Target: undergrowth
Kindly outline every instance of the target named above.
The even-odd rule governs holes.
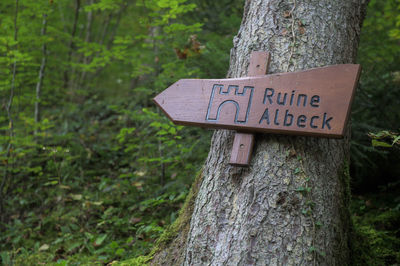
[[[361,195],[353,197],[351,209],[352,209],[353,231],[353,265],[400,265],[400,186],[399,182],[392,187],[388,186],[381,189],[381,192],[374,194]]]

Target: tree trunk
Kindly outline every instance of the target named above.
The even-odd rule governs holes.
[[[182,243],[182,235],[168,246],[176,248],[175,242],[180,241],[180,252],[167,249],[154,255],[153,264],[216,265],[348,265],[350,258],[349,231],[351,226],[348,208],[349,200],[349,132],[343,140],[307,137],[295,137],[261,134],[256,136],[256,142],[250,167],[244,168],[228,165],[233,139],[233,131],[219,130],[214,133],[209,155],[203,170],[201,184],[194,205],[186,242]],[[251,51],[262,50],[271,52],[270,73],[302,70],[334,64],[351,63],[355,61],[361,25],[367,1],[357,0],[310,0],[306,1],[268,0],[247,0],[242,23],[231,53],[229,77],[246,76]],[[180,254],[171,257],[167,254]]]

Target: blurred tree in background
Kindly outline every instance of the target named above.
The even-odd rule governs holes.
[[[210,131],[173,125],[154,105],[151,98],[180,78],[224,78],[228,68],[230,47],[241,22],[244,1],[178,0],[50,0],[46,1],[2,0],[0,6],[0,257],[4,265],[50,263],[69,265],[103,263],[134,257],[148,252],[156,240],[174,220],[208,152]],[[400,263],[399,227],[400,198],[394,196],[387,201],[369,204],[370,198],[362,193],[393,193],[399,191],[400,157],[398,148],[373,147],[367,133],[377,133],[383,130],[399,132],[400,108],[400,2],[396,0],[371,0],[364,25],[359,53],[359,61],[364,69],[353,109],[352,173],[353,181],[352,188],[359,196],[354,200],[355,216],[370,215],[369,209],[385,215],[385,223],[368,220],[371,224],[358,223],[363,239],[374,237],[376,246],[382,248],[379,241],[384,239],[386,251],[380,255],[383,263]],[[390,239],[376,228],[376,224],[397,237]]]
[[[361,80],[353,107],[352,117],[353,121],[352,126],[352,175],[354,182],[354,189],[361,191],[375,190],[376,186],[399,181],[400,171],[400,154],[398,148],[384,150],[375,148],[370,145],[371,141],[367,135],[368,131],[376,133],[382,130],[390,130],[399,133],[400,125],[400,37],[400,2],[395,0],[380,1],[370,0],[367,16],[364,22],[361,37],[358,57],[363,69]]]

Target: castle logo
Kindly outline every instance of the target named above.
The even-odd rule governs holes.
[[[220,118],[221,109],[222,109],[224,105],[230,104],[234,105],[236,110],[234,120],[233,122],[236,124],[246,124],[248,119],[249,114],[253,95],[254,91],[254,87],[248,86],[244,86],[242,90],[239,90],[239,86],[235,85],[230,85],[225,89],[224,85],[218,84],[214,84],[212,90],[211,96],[209,101],[208,108],[205,120],[211,122],[217,122]]]

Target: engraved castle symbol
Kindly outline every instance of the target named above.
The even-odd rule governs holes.
[[[224,85],[218,84],[214,84],[213,86],[206,117],[206,121],[215,122],[219,120],[222,107],[226,104],[234,104],[236,111],[234,121],[234,123],[239,124],[244,124],[247,122],[250,110],[254,89],[254,87],[248,86],[244,86],[242,91],[239,90],[239,86],[235,85],[229,85],[225,91]]]

